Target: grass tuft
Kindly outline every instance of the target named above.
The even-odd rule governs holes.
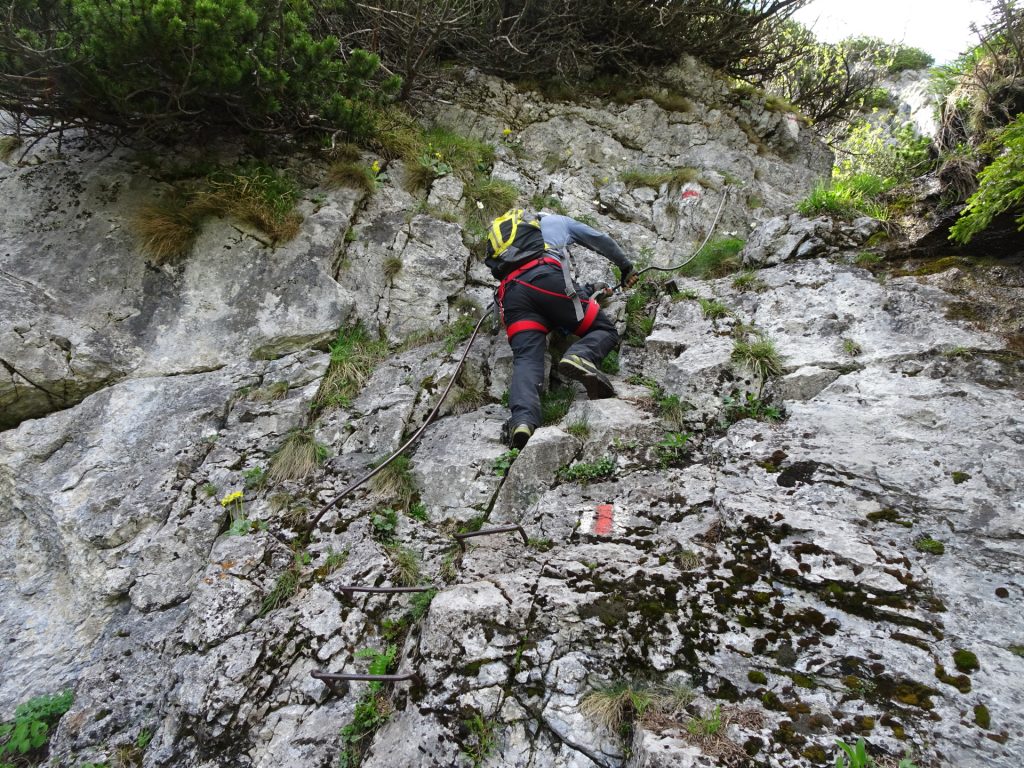
[[[680,275],[705,279],[723,277],[741,268],[741,263],[739,255],[745,245],[745,240],[738,238],[719,238],[711,241],[704,245],[691,262],[678,271]]]
[[[324,462],[329,454],[329,449],[316,441],[310,429],[298,429],[291,433],[270,460],[269,478],[273,481],[278,481],[305,478]]]
[[[139,240],[143,251],[147,253],[156,266],[172,262],[185,256],[190,252],[201,231],[203,216],[190,206],[188,197],[178,192],[174,192],[154,202],[144,205],[135,212],[131,219],[131,226]]]
[[[406,511],[408,510],[417,491],[411,471],[411,461],[408,456],[400,455],[384,468],[381,472],[374,476],[371,482],[371,489],[377,495],[397,503],[401,510]]]
[[[20,137],[11,135],[0,136],[0,161],[8,162],[15,151],[22,146],[24,140]]]
[[[762,336],[758,336],[752,341],[736,340],[731,357],[732,361],[748,369],[763,383],[767,378],[781,375],[783,368],[783,357],[778,351],[773,341]]]
[[[371,194],[376,190],[377,181],[370,166],[358,160],[350,161],[334,162],[328,169],[326,181],[328,185],[334,187],[343,186],[362,190]]]
[[[340,406],[347,407],[358,394],[378,363],[383,359],[387,352],[387,344],[384,340],[372,338],[360,324],[349,328],[341,328],[337,340],[330,346],[331,362],[313,402],[314,406],[321,408]]]

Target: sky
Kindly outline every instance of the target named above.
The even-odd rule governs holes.
[[[979,41],[968,29],[971,22],[982,23],[989,17],[989,0],[813,0],[809,5],[796,13],[792,18],[814,30],[817,37],[825,42],[834,42],[852,36],[867,35],[920,48],[931,54],[938,64],[948,63]]]

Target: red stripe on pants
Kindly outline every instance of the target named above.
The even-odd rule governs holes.
[[[539,331],[546,334],[550,331],[546,326],[539,322],[531,320],[521,320],[513,323],[507,327],[507,336],[510,338],[516,334],[523,331]]]

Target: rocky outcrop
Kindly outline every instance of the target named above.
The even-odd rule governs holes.
[[[76,699],[51,740],[49,766],[131,761],[146,768],[305,765],[565,768],[740,765],[809,768],[834,762],[835,740],[864,736],[880,761],[910,752],[920,768],[1010,768],[1022,759],[1021,555],[1024,370],[1008,312],[997,329],[980,328],[958,309],[980,286],[955,274],[878,276],[849,264],[872,227],[790,217],[787,204],[814,180],[807,161],[826,155],[772,115],[752,113],[742,123],[763,129],[766,155],[751,156],[750,139],[731,110],[674,113],[649,104],[615,107],[545,104],[490,78],[470,76],[461,104],[435,103],[436,115],[503,143],[493,172],[532,194],[559,194],[572,213],[587,212],[631,248],[663,263],[695,244],[725,191],[697,183],[708,201],[672,210],[676,191],[601,182],[596,170],[695,165],[709,176],[735,174],[772,205],[755,213],[731,194],[723,229],[752,235],[747,255],[756,275],[707,281],[675,278],[656,292],[647,339],[621,349],[615,399],[590,402],[578,390],[516,457],[499,440],[510,355],[501,334],[484,331],[457,372],[463,341],[446,323],[489,299],[487,274],[470,255],[465,227],[431,215],[470,203],[460,183],[446,176],[418,198],[386,181],[372,198],[309,187],[299,239],[273,251],[223,222],[212,222],[192,256],[179,266],[121,271],[132,253],[117,205],[83,218],[110,242],[110,263],[91,245],[96,290],[86,309],[66,309],[74,258],[42,276],[29,274],[30,250],[12,239],[1,284],[27,325],[11,323],[4,360],[51,388],[45,367],[84,388],[58,402],[27,406],[0,437],[0,639],[5,652],[0,715],[31,696],[70,688]],[[323,380],[347,361],[317,349],[338,325],[356,320],[395,343],[355,398],[317,399]],[[397,469],[353,491],[309,529],[314,514],[417,430],[454,376],[454,393]],[[303,478],[269,480],[282,446],[298,436],[326,447]],[[11,192],[64,164],[129,169],[126,156],[50,161],[3,171]],[[371,666],[414,678],[376,688],[360,682],[330,687],[311,673],[366,672]],[[61,374],[56,362],[82,358],[95,351],[93,380]],[[983,296],[1020,290],[1019,269],[1006,264]],[[778,356],[770,373],[741,343],[770,342]],[[432,591],[386,595],[349,589],[413,584]],[[723,84],[692,77],[691,99],[722,93]],[[122,187],[149,196],[153,183],[126,172]],[[580,253],[582,274],[607,276],[607,266]],[[538,152],[556,147],[566,165],[546,170]],[[522,526],[457,542],[453,533]],[[40,231],[37,248],[52,254],[58,236]],[[123,319],[95,319],[116,304],[127,309]],[[8,231],[28,238],[28,212]],[[48,343],[65,352],[32,364]],[[622,323],[626,307],[616,298],[608,310]]]

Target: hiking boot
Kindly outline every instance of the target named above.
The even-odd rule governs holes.
[[[513,429],[509,440],[509,444],[513,449],[520,450],[525,447],[528,441],[532,436],[534,428],[526,424],[520,424]]]
[[[560,375],[582,383],[589,399],[602,399],[614,397],[615,393],[611,382],[606,375],[599,370],[593,363],[576,355],[565,355],[558,364],[558,371]]]

